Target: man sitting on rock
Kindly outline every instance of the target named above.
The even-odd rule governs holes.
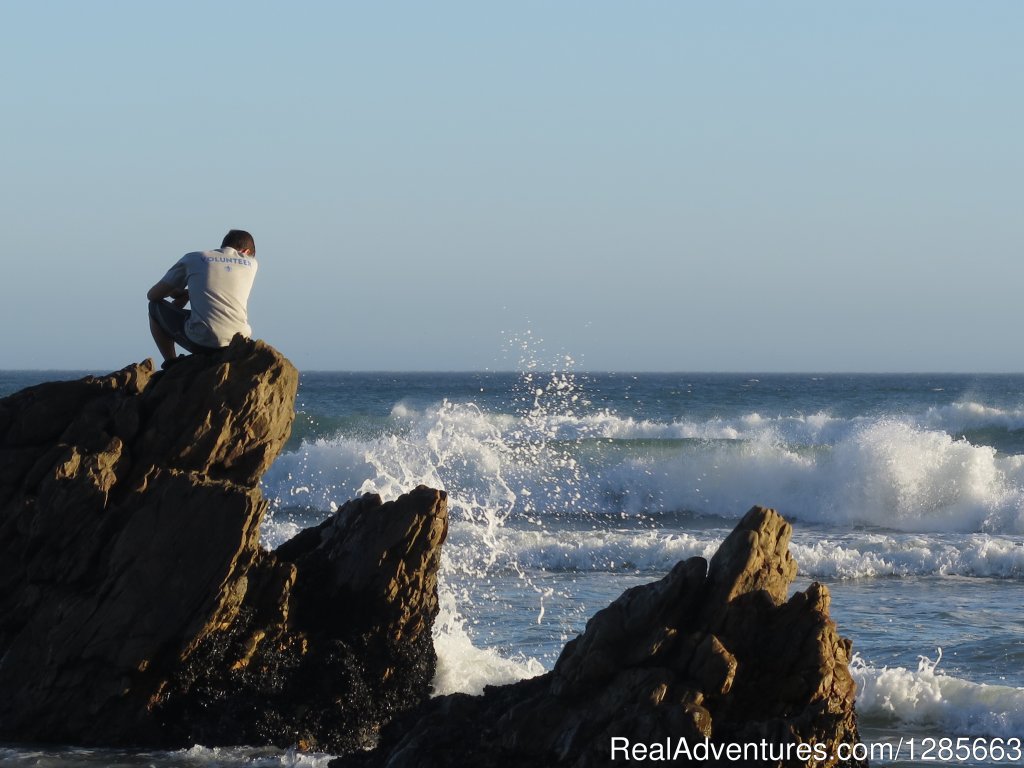
[[[237,332],[249,338],[251,331],[247,316],[247,302],[258,266],[255,256],[255,247],[252,235],[244,230],[230,230],[224,238],[220,249],[186,254],[148,291],[150,328],[159,351],[164,359],[162,367],[166,368],[176,360],[175,344],[192,353],[210,352],[228,345]],[[190,310],[184,308],[187,303],[191,304]]]

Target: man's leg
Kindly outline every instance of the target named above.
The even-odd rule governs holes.
[[[149,319],[151,333],[160,353],[165,361],[176,358],[176,353],[174,340],[162,329],[151,316]]]

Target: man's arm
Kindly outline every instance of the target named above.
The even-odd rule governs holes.
[[[147,299],[151,301],[158,301],[168,297],[174,299],[173,303],[175,306],[182,307],[188,302],[189,297],[187,289],[178,289],[163,281],[159,281],[155,285],[151,287],[147,293]]]

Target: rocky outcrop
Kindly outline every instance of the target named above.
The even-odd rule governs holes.
[[[106,376],[39,385],[0,400],[0,738],[8,740],[173,746],[253,743],[306,746],[345,752],[372,744],[382,723],[425,699],[436,663],[429,630],[437,610],[436,577],[447,521],[445,493],[422,487],[388,505],[371,495],[345,505],[328,520],[270,553],[259,547],[259,527],[268,506],[257,483],[289,437],[298,375],[293,366],[267,344],[238,338],[218,353],[187,358],[161,373],[148,361]]]
[[[658,763],[676,757],[674,765],[838,766],[839,745],[858,742],[854,703],[855,685],[848,670],[851,648],[829,617],[829,590],[817,583],[787,599],[787,590],[798,569],[787,548],[792,529],[775,511],[756,507],[746,515],[709,563],[698,557],[680,563],[661,581],[631,589],[589,620],[584,633],[566,645],[552,672],[517,684],[485,690],[482,696],[455,695],[436,698],[388,727],[377,750],[335,761],[331,766],[407,768],[516,768],[523,766],[597,766],[637,761],[632,745],[644,746],[647,759]],[[684,738],[689,749],[702,745],[763,745],[768,752],[747,751],[742,759],[702,759],[701,753],[675,753]]]
[[[154,714],[176,734],[176,742],[207,744],[271,744],[346,753],[373,747],[383,724],[427,699],[437,663],[430,630],[438,609],[436,584],[441,545],[447,533],[447,502],[445,493],[422,486],[387,504],[373,493],[346,504],[320,526],[304,531],[272,553],[263,553],[255,571],[258,579],[240,606],[238,619],[199,646],[154,698]]]

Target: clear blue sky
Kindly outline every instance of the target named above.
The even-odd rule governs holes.
[[[1,2],[0,247],[4,277],[0,368],[114,368],[155,353],[146,326],[144,292],[186,251],[215,247],[231,226],[254,232],[261,266],[249,308],[255,333],[279,348],[303,369],[503,369],[516,364],[503,350],[503,335],[531,330],[590,370],[1021,371],[1024,357],[1019,337],[1024,227],[1024,2],[890,2],[362,2],[7,2]]]

